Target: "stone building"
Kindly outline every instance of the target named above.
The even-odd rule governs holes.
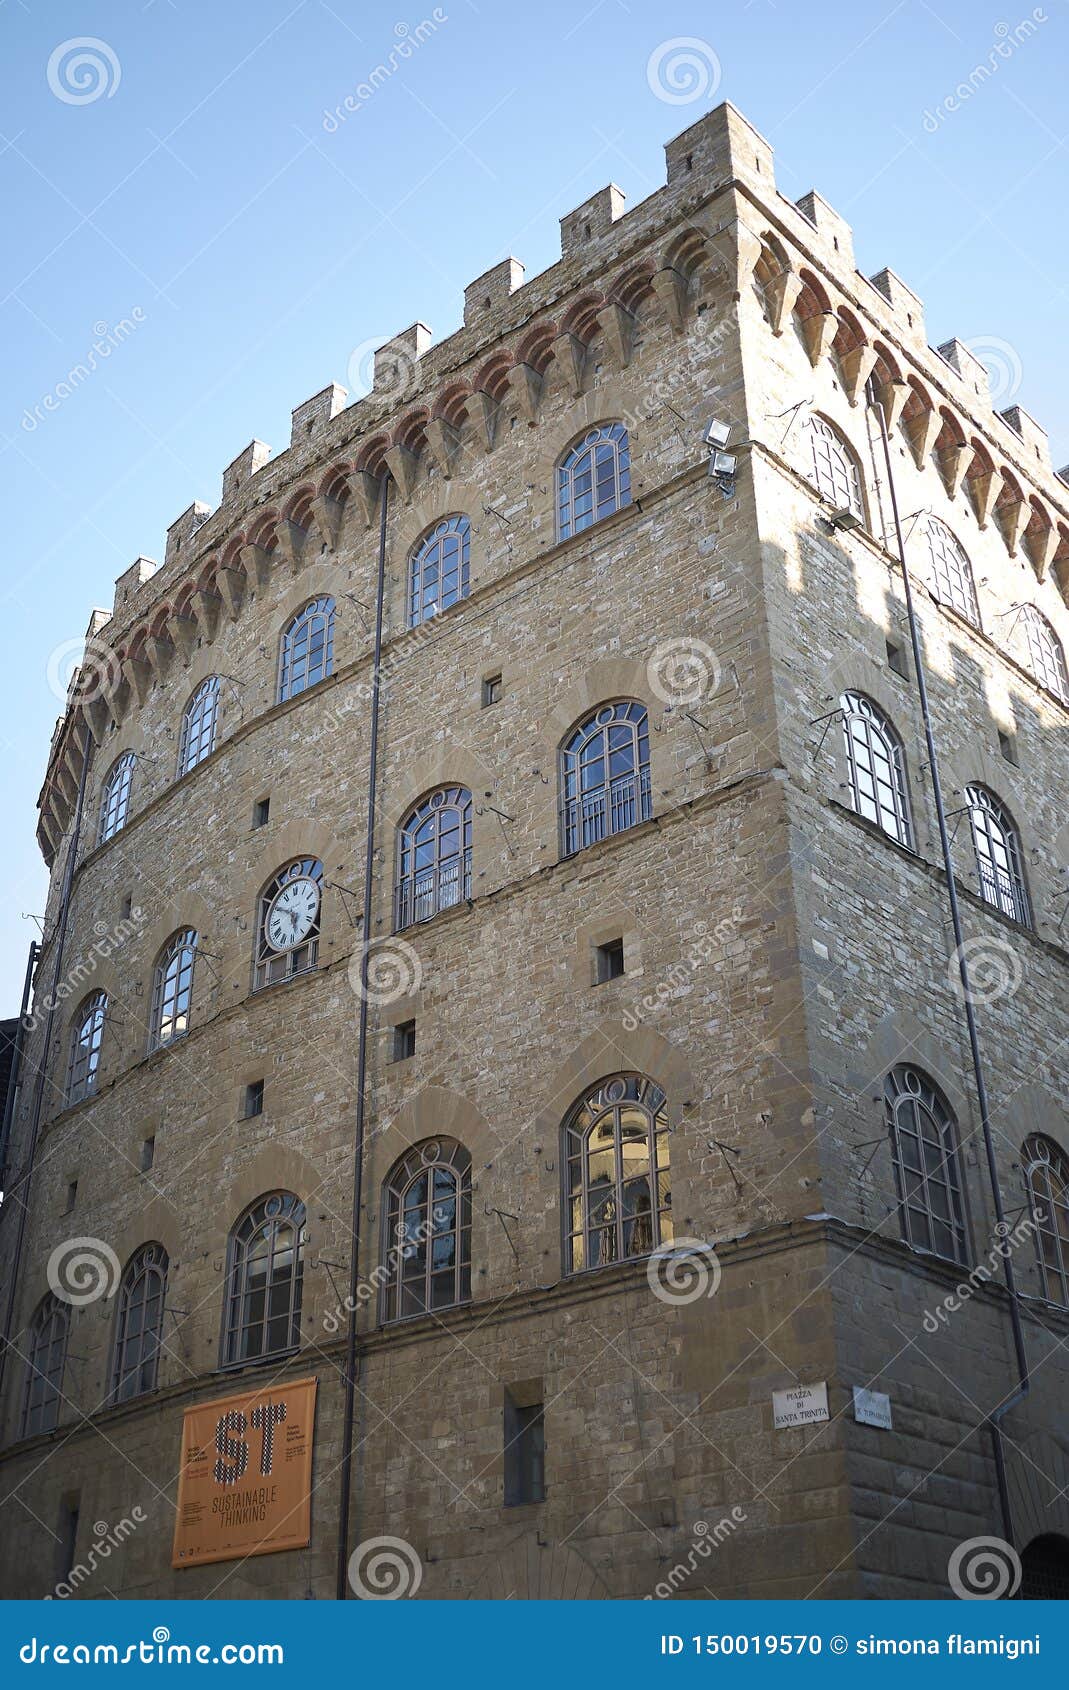
[[[1032,1593],[1063,1590],[1069,1534],[1066,1338],[1069,1334],[1069,1130],[1065,1086],[1069,489],[1028,413],[994,407],[984,367],[959,340],[928,347],[921,303],[892,270],[856,271],[849,227],[816,192],[794,203],[777,193],[768,144],[727,104],[667,145],[667,184],[629,212],[611,185],[561,220],[561,262],[531,280],[508,258],[465,289],[463,326],[438,345],[418,323],[376,354],[373,391],[352,406],[334,385],[297,408],[287,450],[251,443],[225,471],[218,508],[195,503],[169,528],[163,564],[139,557],[90,624],[85,661],[51,745],[39,830],[52,879],[0,1228],[11,1337],[3,1378],[3,1590],[11,1595],[331,1598],[349,1552],[419,1596],[949,1597],[974,1537],[1013,1538]],[[307,1545],[172,1568],[183,1415],[200,1404],[316,1378]],[[1000,1227],[985,1149],[879,420],[882,410],[901,513],[1006,1222]],[[350,1510],[339,1558],[353,1191],[364,1067]],[[1032,1380],[1020,1398],[1010,1316],[1018,1308]]]

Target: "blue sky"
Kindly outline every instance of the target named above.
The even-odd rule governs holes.
[[[794,199],[815,186],[853,225],[858,265],[869,275],[888,264],[923,298],[931,343],[959,336],[989,360],[1006,402],[1020,402],[1049,430],[1056,464],[1069,460],[1066,378],[1066,0],[994,10],[970,0],[808,1],[737,0],[721,7],[611,0],[509,5],[486,0],[349,5],[345,0],[163,0],[30,4],[4,0],[2,136],[4,380],[0,448],[5,539],[3,709],[7,781],[7,894],[0,904],[0,1014],[15,1013],[32,925],[22,914],[43,911],[45,877],[35,842],[35,803],[70,652],[95,605],[110,607],[114,578],[140,554],[161,558],[166,526],[195,499],[217,502],[221,470],[254,436],[284,448],[293,407],[334,380],[352,389],[363,349],[421,318],[441,337],[459,326],[464,285],[509,252],[535,274],[558,257],[558,218],[612,179],[633,204],[663,183],[663,142],[727,97],[775,146],[778,187]],[[125,319],[134,326],[86,381],[57,403],[56,390],[101,335]],[[342,104],[424,19],[434,25],[355,113]],[[650,57],[670,65],[680,38],[692,38],[693,79],[660,86]],[[954,111],[944,102],[979,63],[996,67]],[[69,43],[94,38],[84,76]]]

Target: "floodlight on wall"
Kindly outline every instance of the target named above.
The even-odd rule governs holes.
[[[831,529],[846,531],[853,531],[862,527],[863,523],[861,518],[856,511],[849,507],[839,507],[829,513],[826,520]]]
[[[702,441],[709,451],[708,473],[716,482],[725,499],[734,495],[738,462],[737,455],[724,450],[730,437],[732,424],[712,417],[707,425]]]
[[[714,418],[710,420],[703,438],[705,445],[712,449],[725,446],[730,436],[731,425],[720,421]]]

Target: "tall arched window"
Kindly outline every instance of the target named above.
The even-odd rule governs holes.
[[[468,595],[470,588],[470,523],[465,515],[454,515],[438,523],[420,542],[412,553],[409,570],[408,626],[417,626]]]
[[[62,1398],[69,1329],[69,1308],[50,1292],[39,1304],[31,1323],[29,1334],[27,1373],[21,1420],[21,1435],[25,1437],[52,1430],[57,1426]]]
[[[306,1237],[304,1204],[290,1192],[279,1191],[257,1200],[239,1220],[230,1237],[222,1355],[226,1366],[289,1351],[299,1345],[303,1275],[303,1255]]]
[[[198,936],[194,929],[180,930],[173,936],[158,959],[154,972],[150,1048],[158,1048],[185,1034],[188,1030],[195,959]]]
[[[928,517],[927,536],[933,588],[940,602],[948,604],[975,626],[979,627],[979,613],[971,565],[967,554],[947,525],[936,517]]]
[[[566,857],[604,838],[649,819],[652,812],[648,715],[644,705],[631,699],[601,706],[572,732],[561,751],[561,851]]]
[[[1035,1239],[1041,1295],[1050,1301],[1069,1306],[1069,1159],[1053,1141],[1037,1133],[1026,1140],[1021,1153],[1032,1221],[1036,1229]]]
[[[1064,650],[1050,623],[1033,605],[1026,605],[1022,613],[1031,670],[1036,680],[1065,704],[1069,704],[1069,681]]]
[[[168,1260],[166,1252],[159,1243],[147,1243],[140,1248],[128,1262],[121,1279],[116,1317],[112,1374],[112,1402],[122,1402],[156,1388],[159,1356],[162,1341]]]
[[[558,540],[565,540],[631,502],[629,444],[627,430],[621,422],[596,426],[572,445],[558,465],[557,480]]]
[[[471,1157],[462,1145],[450,1138],[440,1138],[418,1144],[394,1167],[386,1184],[383,1207],[381,1267],[384,1275],[379,1305],[383,1322],[413,1317],[470,1301],[471,1293]]]
[[[177,773],[179,778],[190,771],[209,756],[215,748],[218,717],[219,677],[212,676],[204,680],[196,690],[187,704],[182,720]]]
[[[438,788],[414,807],[399,829],[396,924],[398,930],[427,919],[471,896],[472,798],[469,790],[462,787]]]
[[[885,1081],[884,1096],[903,1238],[914,1247],[961,1263],[966,1259],[964,1211],[953,1116],[933,1082],[909,1065],[895,1067]]]
[[[68,1073],[67,1104],[71,1105],[90,1095],[95,1087],[108,1001],[106,992],[97,991],[84,1000],[76,1014],[72,1026]]]
[[[565,1122],[563,1153],[566,1254],[566,1271],[580,1271],[647,1254],[673,1239],[669,1166],[668,1116],[664,1092],[654,1082],[639,1074],[620,1074],[591,1088],[571,1111]]]
[[[126,752],[114,762],[105,780],[102,791],[98,837],[98,842],[102,843],[111,838],[125,825],[128,816],[133,774],[137,759],[133,752]]]
[[[912,848],[912,833],[902,744],[893,726],[873,702],[862,694],[847,691],[840,700],[852,806],[857,813],[877,825],[887,834],[905,846]]]
[[[286,979],[317,965],[320,932],[323,865],[319,860],[311,857],[294,859],[275,875],[261,894],[258,908],[254,984],[255,989]]]
[[[836,509],[849,511],[862,522],[865,516],[860,474],[855,456],[838,431],[822,417],[812,414],[807,421],[809,464],[805,474],[825,500]]]
[[[998,799],[984,787],[973,785],[966,788],[980,894],[984,900],[1025,927],[1031,925],[1029,905],[1021,855],[1019,836],[1008,812]]]
[[[295,696],[331,675],[333,671],[333,642],[335,603],[332,597],[320,597],[310,602],[288,623],[281,640],[278,694],[279,703]]]

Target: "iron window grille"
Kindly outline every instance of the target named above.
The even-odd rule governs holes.
[[[894,1068],[885,1080],[884,1097],[903,1239],[915,1248],[962,1264],[966,1259],[966,1236],[964,1210],[954,1124],[950,1110],[931,1080],[909,1065]]]
[[[154,974],[152,1016],[150,1032],[150,1048],[155,1049],[167,1045],[188,1031],[196,951],[198,936],[195,930],[187,929],[173,935],[157,963]]]
[[[219,677],[212,676],[203,681],[193,694],[184,712],[181,731],[177,773],[179,779],[206,759],[215,748],[218,719]]]
[[[256,1201],[237,1222],[230,1239],[223,1344],[223,1365],[235,1365],[290,1351],[299,1345],[306,1227],[305,1205],[290,1192],[278,1191]]]
[[[440,1138],[417,1145],[397,1164],[388,1179],[384,1195],[381,1266],[380,1319],[385,1323],[416,1317],[471,1301],[471,1160],[468,1151],[454,1139]]]
[[[648,715],[645,706],[633,700],[603,705],[576,728],[561,751],[560,825],[562,855],[568,857],[611,834],[618,833],[650,818],[652,812]]]
[[[937,599],[941,602],[948,604],[974,626],[980,628],[980,619],[971,564],[967,554],[947,525],[937,518],[929,517],[927,528],[927,538],[933,585]]]
[[[591,1088],[574,1107],[565,1122],[563,1147],[566,1272],[577,1272],[647,1255],[673,1238],[669,1165],[668,1115],[664,1092],[654,1082],[638,1074],[620,1074]]]
[[[904,846],[912,850],[912,831],[902,743],[892,725],[874,703],[863,695],[848,691],[840,699],[852,807],[861,816],[874,823]]]
[[[1069,1159],[1053,1141],[1039,1134],[1028,1137],[1023,1147],[1024,1172],[1035,1235],[1038,1268],[1043,1297],[1052,1302],[1069,1306]]]
[[[110,839],[124,827],[128,817],[133,775],[136,759],[134,753],[128,752],[118,758],[107,775],[102,792],[98,837],[98,843],[103,843]]]
[[[631,502],[629,443],[627,429],[620,422],[594,427],[572,445],[558,465],[557,476],[558,540],[564,541]]]
[[[1063,647],[1047,619],[1032,605],[1025,605],[1023,613],[1030,667],[1036,680],[1065,704],[1069,705],[1069,676]]]
[[[91,1095],[95,1088],[108,1001],[105,991],[98,991],[85,1000],[76,1015],[72,1031],[68,1073],[67,1104],[71,1105]]]
[[[155,1389],[158,1375],[159,1356],[162,1343],[168,1260],[166,1252],[159,1243],[146,1243],[134,1254],[123,1273],[117,1309],[112,1377],[112,1402],[125,1401]]]
[[[966,791],[980,894],[985,901],[1021,925],[1032,926],[1018,833],[1004,806],[985,787],[969,786]]]
[[[285,980],[316,967],[321,926],[321,905],[323,866],[319,859],[309,858],[294,859],[276,874],[261,895],[258,908],[256,952],[254,966],[254,990]],[[299,943],[283,950],[276,949],[268,939],[267,926],[272,906],[280,891],[291,881],[303,878],[313,881],[319,892],[320,900],[314,920],[308,932]]]
[[[470,791],[462,786],[437,789],[417,804],[405,819],[399,831],[397,887],[396,892],[396,927],[398,931],[426,920],[471,896],[472,846],[472,800]]]
[[[418,544],[411,557],[409,571],[408,626],[414,627],[430,619],[468,595],[470,590],[470,522],[466,516],[456,515],[439,522]]]
[[[69,1333],[69,1310],[54,1294],[49,1293],[39,1305],[34,1315],[29,1337],[27,1374],[21,1419],[21,1436],[26,1437],[53,1430],[58,1423]]]
[[[294,697],[333,674],[333,652],[335,601],[330,597],[321,597],[309,602],[289,623],[283,633],[280,650],[278,702]]]
[[[838,432],[822,417],[813,415],[807,420],[810,460],[809,479],[824,499],[836,509],[848,509],[862,522],[865,518],[865,513],[860,474],[854,455]]]

